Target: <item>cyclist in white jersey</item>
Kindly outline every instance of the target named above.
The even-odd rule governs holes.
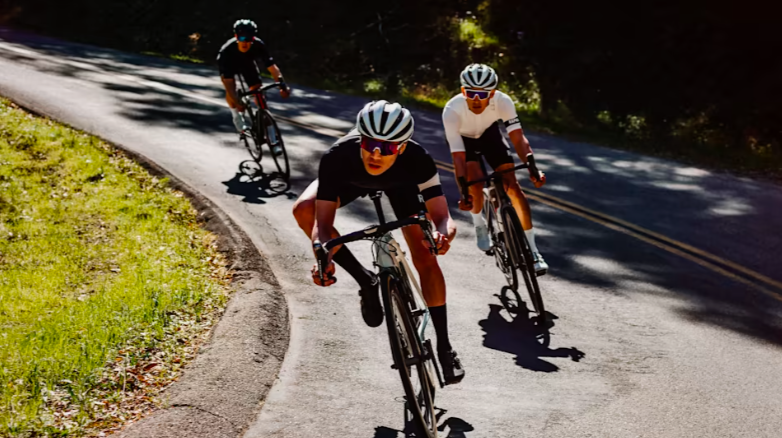
[[[451,99],[444,108],[442,117],[446,136],[452,154],[457,181],[462,189],[468,178],[472,181],[484,177],[479,162],[482,155],[496,172],[515,166],[508,143],[502,134],[499,122],[503,122],[516,152],[522,162],[526,163],[527,157],[532,151],[528,140],[524,134],[512,99],[506,94],[496,89],[498,78],[492,67],[481,64],[470,64],[461,73],[462,92]],[[535,259],[535,268],[539,276],[545,274],[549,267],[536,247],[534,231],[529,204],[513,172],[502,175],[506,190],[518,214]],[[471,211],[475,228],[478,247],[483,251],[489,251],[491,244],[485,219],[482,213],[483,199],[482,186],[471,185],[467,199],[460,199],[459,209]],[[545,175],[541,172],[536,176],[530,168],[530,179],[537,188],[545,185]]]

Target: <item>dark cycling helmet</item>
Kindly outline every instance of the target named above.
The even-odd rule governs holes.
[[[237,36],[240,41],[244,41],[251,40],[257,33],[257,26],[252,20],[246,19],[240,19],[235,22],[233,28],[234,32]]]

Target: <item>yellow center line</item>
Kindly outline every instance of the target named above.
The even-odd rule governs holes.
[[[685,258],[722,275],[751,286],[765,294],[782,301],[782,296],[770,290],[751,282],[720,267],[682,251],[683,250],[728,267],[744,274],[762,283],[782,290],[782,283],[745,267],[687,244],[623,220],[579,205],[535,189],[525,188],[528,197],[542,203],[578,216],[631,236],[665,250]],[[453,166],[449,163],[438,160],[435,160],[437,166],[442,169],[453,171]]]
[[[661,249],[684,258],[712,271],[739,282],[751,287],[776,300],[782,302],[782,296],[745,278],[739,276],[703,259],[696,257],[673,246],[650,238],[644,235],[607,221],[587,215],[573,208],[561,205],[533,194],[526,195],[532,199],[555,208],[572,214],[602,225],[608,228],[633,237]]]

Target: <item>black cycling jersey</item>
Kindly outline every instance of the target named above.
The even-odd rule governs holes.
[[[335,202],[339,200],[340,206],[344,206],[356,198],[374,191],[383,191],[387,194],[398,217],[414,214],[421,210],[418,195],[422,195],[424,201],[443,195],[435,162],[425,149],[413,140],[408,141],[406,148],[397,158],[396,162],[385,172],[376,176],[370,174],[366,171],[361,155],[361,136],[354,131],[338,140],[321,159],[319,170],[319,181],[317,199]]]
[[[225,43],[220,50],[217,57],[218,66],[221,76],[228,78],[232,78],[240,73],[249,87],[260,83],[260,77],[256,66],[259,61],[267,68],[275,64],[263,41],[254,36],[253,42],[250,48],[246,53],[239,50],[236,38],[232,38]]]

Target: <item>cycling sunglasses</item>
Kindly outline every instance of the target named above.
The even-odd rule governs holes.
[[[253,40],[253,36],[243,35],[241,35],[237,37],[237,40],[240,42],[252,42]]]
[[[473,99],[477,96],[480,100],[488,99],[492,91],[480,90],[465,89],[464,91],[467,98],[469,99]]]
[[[380,154],[384,156],[394,155],[398,153],[400,145],[400,142],[388,142],[374,139],[362,136],[361,144],[361,148],[373,154],[376,149],[380,149]]]

